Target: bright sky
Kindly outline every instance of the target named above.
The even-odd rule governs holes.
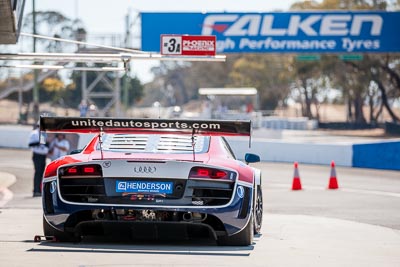
[[[100,34],[121,33],[125,32],[125,16],[131,11],[132,17],[140,11],[161,12],[175,11],[184,12],[247,12],[255,12],[286,11],[295,0],[191,0],[90,0],[36,0],[36,10],[44,11],[49,10],[57,11],[71,18],[80,18],[83,22],[89,34]],[[146,61],[140,61],[139,66],[133,66],[133,70],[140,79],[144,82],[148,82],[151,78],[149,71],[150,67],[158,64],[158,62]],[[25,1],[25,14],[32,12],[32,0]]]

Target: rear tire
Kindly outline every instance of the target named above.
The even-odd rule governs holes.
[[[243,229],[239,232],[231,236],[225,236],[219,237],[217,241],[218,245],[225,246],[248,246],[252,244],[253,242],[254,233],[253,226],[253,215],[250,215],[250,218],[245,228]]]
[[[253,207],[254,211],[254,234],[260,234],[261,232],[262,223],[263,217],[263,201],[261,185],[257,185],[256,188],[256,193]]]
[[[43,217],[43,230],[46,241],[47,240],[51,241],[51,240],[63,242],[78,242],[82,239],[78,236],[60,231],[51,226],[46,220],[44,216]]]

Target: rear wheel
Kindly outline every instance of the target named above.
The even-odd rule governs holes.
[[[261,185],[257,185],[256,188],[256,194],[254,202],[254,234],[260,234],[261,232],[262,223],[263,217],[263,201]]]
[[[247,246],[252,244],[254,235],[253,224],[253,217],[254,216],[250,215],[250,219],[244,229],[238,233],[231,236],[225,236],[219,237],[217,241],[218,245],[227,246]]]
[[[80,237],[72,234],[63,232],[56,229],[51,226],[46,220],[44,216],[43,217],[43,229],[44,235],[46,240],[54,240],[64,242],[78,242],[80,241]]]

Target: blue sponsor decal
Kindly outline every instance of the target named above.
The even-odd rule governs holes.
[[[160,35],[165,34],[215,35],[217,40],[217,52],[229,53],[246,52],[308,53],[312,52],[325,53],[384,52],[400,52],[400,34],[398,34],[398,25],[400,25],[400,12],[359,11],[355,12],[345,11],[325,12],[291,12],[269,13],[148,13],[142,13],[142,51],[160,51]]]
[[[121,181],[117,180],[116,183],[116,192],[129,193],[143,193],[166,194],[171,194],[173,191],[173,182],[165,182],[143,181]]]

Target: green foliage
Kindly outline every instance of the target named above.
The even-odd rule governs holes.
[[[35,11],[36,23],[36,33],[40,35],[75,40],[81,32],[85,32],[83,24],[80,20],[73,20],[58,12],[54,11]],[[37,52],[64,52],[68,51],[72,52],[76,50],[76,45],[43,39],[37,38],[36,41]],[[32,13],[29,13],[24,16],[24,21],[21,32],[32,32],[33,24],[33,17]],[[26,38],[23,42],[28,42],[30,38]],[[31,45],[29,49],[33,49]]]
[[[348,10],[386,10],[388,6],[388,1],[384,0],[323,0],[322,2],[312,1],[300,1],[296,2],[291,6],[290,10],[341,10],[339,9]]]
[[[182,105],[187,103],[188,101],[198,99],[198,89],[202,87],[225,87],[229,82],[229,73],[234,61],[237,56],[229,56],[226,63],[206,62],[200,62],[184,63],[178,62],[170,63],[162,62],[160,66],[152,69],[152,71],[155,76],[154,81],[146,85],[143,100],[139,105],[148,106],[157,101],[161,103],[162,106]]]
[[[328,77],[331,85],[342,90],[342,94],[347,101],[348,105],[348,119],[354,122],[361,123],[366,123],[363,109],[364,103],[369,103],[370,111],[369,122],[376,121],[384,106],[390,115],[393,121],[399,120],[396,115],[392,110],[389,103],[396,99],[400,91],[400,82],[399,59],[398,55],[372,55],[364,54],[362,60],[356,61],[348,61],[340,60],[340,56],[323,56],[319,62],[296,63],[292,66],[298,80],[295,87],[300,90],[302,95],[303,115],[314,117],[315,115],[311,114],[311,104],[315,101],[315,97],[318,92],[317,88],[310,86],[322,76]],[[293,10],[384,10],[398,7],[399,1],[397,1],[397,5],[392,2],[381,0],[324,0],[319,3],[315,1],[300,1],[293,4],[291,8]],[[371,84],[377,85],[375,89]]]
[[[228,86],[237,87],[254,87],[259,90],[260,98],[260,109],[267,110],[274,110],[277,106],[280,100],[284,99],[288,95],[291,78],[290,63],[290,56],[280,56],[264,54],[253,54],[251,55],[245,55],[236,60],[229,75],[231,82]]]
[[[257,88],[260,94],[260,109],[273,109],[277,106],[279,101],[287,96],[290,82],[290,57],[263,54],[249,55],[236,54],[234,55],[229,55],[226,63],[195,62],[183,65],[179,64],[171,65],[167,67],[162,65],[158,68],[153,70],[155,77],[155,81],[146,86],[146,94],[144,98],[143,105],[149,105],[156,101],[160,102],[163,106],[178,105],[183,105],[192,100],[198,99],[198,89],[206,87],[253,87]]]
[[[57,75],[52,76],[54,77],[49,77],[44,80],[40,83],[39,90],[39,100],[42,102],[50,102],[54,104],[60,104],[60,99],[61,101],[63,94],[64,89],[65,91],[65,85]]]
[[[127,82],[128,100],[126,101],[128,104],[127,108],[133,105],[141,100],[143,96],[143,88],[144,88],[140,80],[136,77],[130,77],[128,74]],[[124,83],[123,79],[121,79],[121,88],[123,88],[123,83]],[[122,93],[121,97],[123,97],[123,91]]]

